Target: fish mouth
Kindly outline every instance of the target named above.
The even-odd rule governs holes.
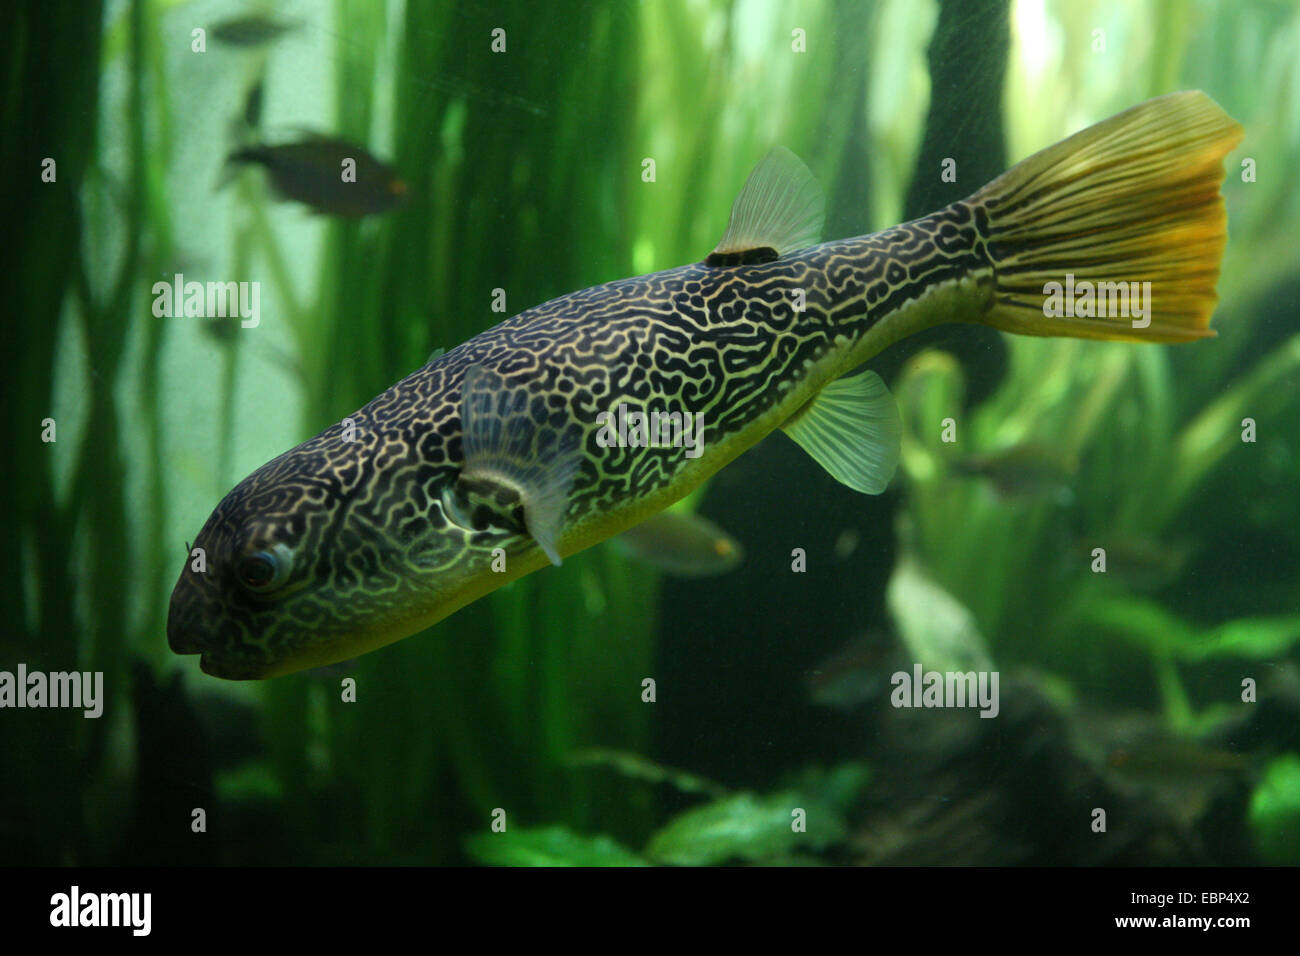
[[[171,650],[178,655],[188,655],[201,654],[203,649],[198,640],[189,635],[173,636],[169,634],[168,641]]]
[[[189,629],[182,626],[173,616],[169,616],[167,628],[167,638],[169,647],[174,653],[182,655],[201,653],[203,649],[203,642]]]
[[[265,668],[262,664],[246,660],[232,660],[229,656],[216,654],[204,646],[203,642],[189,631],[175,630],[169,627],[168,642],[171,650],[179,655],[201,655],[199,659],[200,670],[209,676],[230,680],[244,680],[257,679],[263,676]]]
[[[195,627],[186,614],[173,610],[168,619],[167,628],[167,639],[170,650],[179,655],[201,655],[199,663],[202,672],[214,677],[232,680],[260,679],[266,669],[263,663],[215,652],[211,641],[201,636],[201,628]]]
[[[171,650],[179,655],[199,655],[199,667],[202,672],[213,677],[229,680],[250,680],[259,679],[265,676],[266,666],[261,662],[214,652],[190,632],[184,631],[175,631],[169,628],[168,641]]]
[[[202,672],[210,676],[227,680],[252,680],[261,679],[264,675],[265,667],[245,662],[234,662],[216,657],[209,653],[204,653],[200,658],[200,668]]]

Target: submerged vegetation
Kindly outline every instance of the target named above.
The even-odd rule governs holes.
[[[58,177],[22,188],[16,221],[39,224],[14,251],[17,297],[5,403],[20,439],[3,480],[18,523],[6,561],[0,668],[103,671],[107,703],[101,720],[42,710],[0,717],[0,843],[12,863],[308,862],[660,864],[882,862],[1300,863],[1300,331],[1300,201],[1289,173],[1300,163],[1300,15],[1287,4],[1214,0],[1193,4],[667,0],[651,3],[429,3],[301,2],[275,20],[255,6],[122,0],[91,14],[51,8],[15,28],[7,102],[21,136],[6,143],[6,167],[35,177],[52,156]],[[347,664],[250,685],[213,681],[166,650],[166,599],[191,535],[233,481],[353,410],[422,363],[520,310],[576,288],[701,259],[722,233],[732,198],[755,161],[778,143],[804,158],[827,188],[827,236],[864,234],[962,197],[1027,153],[1140,100],[1176,89],[1203,89],[1248,129],[1224,185],[1230,225],[1212,341],[1176,347],[1003,337],[984,329],[944,329],[880,357],[904,418],[903,462],[890,492],[877,500],[839,489],[779,436],[739,460],[689,501],[734,538],[740,567],[717,578],[666,580],[617,547],[599,546],[504,588],[421,635]],[[316,128],[392,163],[405,201],[379,215],[345,219],[277,201],[264,176],[244,175],[220,190],[224,158],[267,133],[285,142]],[[990,662],[1004,674],[999,718],[892,709],[886,676],[918,660]],[[155,315],[151,289],[175,279],[260,282],[260,324]],[[810,700],[808,672],[863,633],[873,635],[861,691]],[[1086,841],[1096,793],[1133,812],[1108,841]],[[194,806],[208,807],[208,837],[198,842],[189,829]],[[26,83],[44,62],[62,64],[37,95]],[[196,52],[194,30],[221,26],[227,37]],[[810,571],[790,574],[794,547],[807,549]],[[956,157],[956,183],[940,179],[943,158]]]

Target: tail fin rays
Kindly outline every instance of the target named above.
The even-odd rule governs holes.
[[[983,321],[1006,331],[1024,334],[1156,342],[1181,342],[1214,335],[1208,327],[1216,299],[1215,287],[1226,236],[1226,215],[1219,187],[1223,178],[1222,158],[1241,141],[1243,129],[1201,91],[1187,91],[1156,98],[1124,111],[1026,159],[967,200],[988,214],[987,250],[995,268],[997,286],[994,305]],[[1128,315],[1045,315],[1050,283],[1077,288],[1119,283],[1139,290],[1150,281],[1145,325],[1136,327]]]

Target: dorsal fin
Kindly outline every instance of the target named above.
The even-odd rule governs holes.
[[[706,260],[708,265],[723,266],[769,261],[789,252],[816,244],[820,239],[824,217],[824,194],[812,173],[793,153],[782,147],[775,147],[761,160],[751,173],[733,205],[728,226],[721,240]]]
[[[859,492],[877,494],[883,492],[895,472],[900,456],[901,422],[897,406],[886,385],[875,372],[867,371],[854,376],[841,378],[824,387],[816,397],[793,415],[781,428],[841,483]]]

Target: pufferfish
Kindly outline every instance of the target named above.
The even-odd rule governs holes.
[[[819,243],[824,199],[812,175],[791,153],[777,148],[757,165],[740,192],[719,245],[702,262],[583,289],[527,310],[435,358],[343,420],[256,470],[226,495],[201,529],[171,597],[167,630],[173,652],[200,655],[202,671],[228,680],[272,677],[356,657],[423,630],[498,587],[631,528],[680,499],[770,432],[780,428],[835,478],[861,493],[879,494],[891,479],[899,459],[900,419],[893,397],[875,372],[855,370],[895,341],[943,322],[970,322],[1020,334],[1152,342],[1183,342],[1207,337],[1226,232],[1222,159],[1242,138],[1242,129],[1203,93],[1190,90],[1146,101],[1026,159],[969,197],[920,219],[870,235]],[[652,435],[643,426],[611,442],[609,423],[615,415],[664,425]],[[1112,307],[1125,290],[1147,300],[1130,313]],[[693,448],[672,440],[684,421],[697,427]],[[1074,293],[1068,309],[1058,307],[1065,287]]]

